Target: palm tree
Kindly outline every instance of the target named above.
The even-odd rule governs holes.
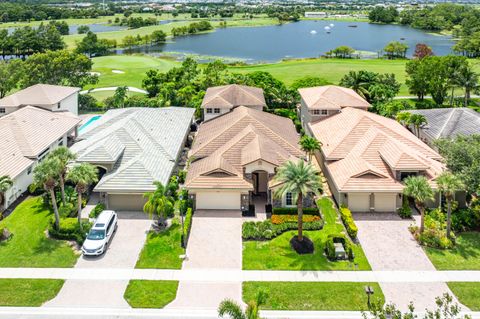
[[[65,206],[66,203],[65,194],[65,178],[67,170],[67,164],[71,161],[76,160],[76,155],[70,151],[67,147],[62,146],[53,150],[47,157],[53,157],[57,158],[60,162],[59,181],[60,188],[61,190],[62,202]]]
[[[290,192],[294,201],[296,199],[298,211],[298,240],[299,242],[303,241],[303,198],[307,196],[310,192],[318,195],[322,187],[321,179],[319,175],[319,171],[313,165],[302,160],[298,160],[298,162],[288,161],[279,168],[274,180],[275,182],[280,184],[279,188],[275,191],[277,196],[283,196]]]
[[[117,107],[119,107],[123,108],[124,106],[125,100],[127,97],[129,88],[126,86],[121,86],[117,87],[114,93],[113,98]]]
[[[411,118],[412,114],[409,112],[398,112],[396,116],[396,121],[398,122],[405,127],[408,128],[408,127],[411,123]]]
[[[377,75],[373,72],[361,70],[357,72],[355,71],[351,71],[342,78],[340,82],[341,86],[353,89],[357,93],[361,96],[368,101],[370,96],[369,89],[370,86],[374,81]]]
[[[144,197],[148,199],[143,208],[144,212],[148,214],[151,218],[155,215],[159,216],[158,223],[159,225],[163,224],[164,219],[174,210],[174,199],[169,193],[169,189],[160,182],[153,182],[157,189],[153,192],[144,193]]]
[[[218,313],[219,317],[223,317],[226,313],[231,319],[260,319],[259,312],[260,306],[265,304],[267,298],[267,294],[264,290],[260,290],[255,294],[255,299],[248,302],[245,312],[243,312],[241,306],[234,301],[228,299],[221,302],[218,309]]]
[[[425,202],[434,198],[434,194],[432,189],[426,177],[422,176],[408,176],[404,181],[405,186],[403,190],[403,195],[411,197],[414,199],[415,203],[421,214],[421,218],[420,233],[423,233],[424,229]]]
[[[464,185],[461,179],[456,175],[448,171],[444,171],[441,175],[437,177],[436,181],[440,191],[444,194],[447,202],[447,225],[446,234],[450,239],[451,225],[451,205],[454,199],[455,193],[460,190],[464,189]]]
[[[67,176],[67,180],[73,182],[76,186],[76,190],[78,195],[77,199],[77,203],[78,209],[77,214],[80,230],[82,230],[81,218],[82,204],[82,194],[85,193],[90,185],[98,181],[98,169],[94,166],[88,163],[80,163],[82,164],[76,165],[69,170]]]
[[[38,185],[42,185],[45,190],[50,193],[53,208],[55,217],[55,227],[58,231],[59,227],[60,218],[59,214],[55,194],[55,186],[57,185],[59,177],[59,173],[61,170],[61,163],[59,159],[55,157],[48,157],[35,167],[34,172],[34,183]]]
[[[4,176],[0,176],[0,211],[2,211],[5,197],[5,193],[13,184],[13,182],[9,176],[5,175]]]
[[[312,159],[312,157],[316,151],[321,149],[322,143],[313,137],[312,137],[305,135],[301,138],[299,143],[303,151],[305,151],[308,156],[308,159],[310,163]]]
[[[420,114],[411,114],[409,121],[414,127],[415,134],[418,138],[420,134],[420,127],[427,124],[427,120],[425,116]]]
[[[455,79],[458,86],[464,88],[464,106],[467,107],[470,99],[470,95],[472,91],[478,89],[479,85],[479,76],[472,68],[468,63],[466,66],[460,68],[456,74]]]

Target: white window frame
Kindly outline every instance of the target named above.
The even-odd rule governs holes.
[[[220,108],[214,108],[214,113],[216,114],[220,114]]]
[[[213,113],[212,108],[207,108],[206,111],[207,114],[212,114]]]
[[[6,114],[6,109],[4,108],[0,108],[0,114]]]
[[[287,192],[286,194],[285,192],[285,206],[294,206],[293,199],[293,194],[291,192]],[[288,203],[290,200],[290,204]]]
[[[321,110],[320,114],[324,116],[328,115],[328,110]]]

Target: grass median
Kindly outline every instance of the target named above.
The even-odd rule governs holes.
[[[33,307],[39,307],[56,296],[64,284],[64,280],[44,279],[0,279],[0,306]]]

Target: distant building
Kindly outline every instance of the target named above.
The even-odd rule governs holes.
[[[324,18],[328,16],[329,15],[325,12],[305,12],[305,18]]]

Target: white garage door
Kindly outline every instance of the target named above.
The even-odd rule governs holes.
[[[374,204],[375,202],[375,211],[378,212],[395,212],[396,210],[396,194],[386,193],[375,193]]]
[[[240,192],[229,192],[224,191],[220,192],[196,192],[196,209],[217,209],[240,210],[241,208],[241,196]]]
[[[370,194],[368,193],[348,193],[348,205],[349,209],[353,212],[369,212],[370,210]]]

